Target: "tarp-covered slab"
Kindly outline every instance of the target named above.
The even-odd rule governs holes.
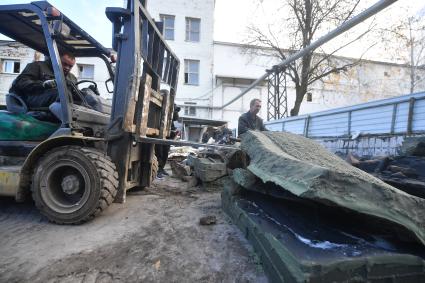
[[[222,194],[222,205],[224,210],[241,230],[254,248],[271,283],[272,282],[394,282],[400,283],[412,282],[425,282],[425,248],[419,244],[413,245],[405,245],[393,239],[380,237],[366,232],[364,223],[346,223],[344,215],[338,221],[334,221],[333,216],[344,214],[339,209],[336,213],[333,209],[323,210],[321,206],[301,204],[297,201],[275,198],[243,189],[239,194],[234,194],[236,184],[231,181],[224,182]]]
[[[396,234],[409,241],[414,239],[425,245],[425,200],[405,193],[350,165],[315,142],[306,138],[294,134],[282,132],[255,132],[249,131],[242,136],[242,148],[249,156],[251,160],[248,169],[265,183],[271,182],[298,197],[315,201],[331,206],[336,206],[368,216],[383,220],[383,223],[392,223]]]

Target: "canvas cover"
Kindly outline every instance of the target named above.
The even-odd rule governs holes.
[[[270,182],[296,197],[324,204],[331,207],[335,206],[361,215],[364,219],[373,218],[375,223],[391,230],[394,234],[407,241],[416,241],[425,245],[425,200],[408,194],[391,186],[372,176],[350,165],[324,148],[316,142],[298,135],[284,132],[255,132],[251,131],[243,134],[241,148],[250,156],[250,165],[246,168],[265,183]]]

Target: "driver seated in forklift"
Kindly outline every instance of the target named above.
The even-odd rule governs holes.
[[[51,60],[47,56],[45,61],[36,61],[28,64],[22,72],[13,82],[9,92],[18,95],[25,103],[29,109],[39,109],[48,108],[54,103],[58,104],[54,108],[50,108],[56,118],[51,115],[37,115],[35,116],[41,120],[47,120],[53,122],[59,122],[60,113],[54,113],[60,111],[60,106],[58,102],[59,97]],[[66,87],[68,91],[73,96],[75,104],[81,104],[81,97],[75,92],[78,92],[77,84],[77,78],[70,72],[76,61],[75,57],[71,52],[63,51],[59,53],[63,72],[66,82]],[[99,93],[88,93],[83,90],[82,93],[89,107],[97,110],[98,99],[91,97]],[[98,92],[95,88],[94,92]],[[56,111],[52,109],[58,109]]]
[[[36,61],[28,64],[19,76],[13,82],[9,92],[16,94],[23,99],[29,108],[36,108],[49,107],[50,105],[58,100],[58,93],[56,89],[56,84],[52,64],[49,58],[44,61]],[[60,57],[63,71],[66,80],[77,84],[77,79],[70,71],[75,64],[75,58],[71,53],[63,52]]]

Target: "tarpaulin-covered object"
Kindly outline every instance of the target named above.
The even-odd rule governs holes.
[[[380,220],[402,238],[409,240],[416,240],[425,245],[425,200],[405,193],[350,165],[315,142],[306,138],[294,134],[282,132],[255,132],[249,131],[242,136],[242,148],[249,156],[251,160],[248,169],[265,183],[272,182],[297,197],[314,201],[330,206],[335,206]]]

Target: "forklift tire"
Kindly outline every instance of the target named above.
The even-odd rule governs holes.
[[[118,189],[118,175],[115,165],[107,155],[97,149],[77,146],[62,146],[47,152],[40,160],[36,166],[34,171],[32,183],[32,197],[39,211],[51,221],[58,224],[80,224],[92,219],[99,214],[113,202]]]

